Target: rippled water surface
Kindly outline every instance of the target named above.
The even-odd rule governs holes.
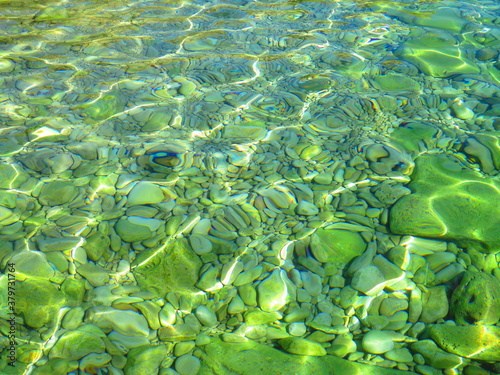
[[[0,325],[1,374],[278,374],[326,374],[343,367],[346,374],[461,373],[466,370],[500,373],[500,268],[499,194],[500,137],[500,4],[496,1],[261,1],[0,1]]]

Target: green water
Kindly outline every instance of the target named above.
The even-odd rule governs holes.
[[[495,1],[446,2],[330,1],[114,1],[100,2],[0,1],[0,374],[192,375],[197,374],[500,374],[500,276],[499,185],[500,153],[500,4]]]

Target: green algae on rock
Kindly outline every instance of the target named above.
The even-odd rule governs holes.
[[[123,111],[126,102],[126,98],[119,92],[113,91],[115,92],[107,92],[97,99],[87,104],[83,105],[83,114],[95,120],[103,120],[108,118],[118,113]]]
[[[311,247],[311,251],[315,259],[323,263],[330,262],[337,265],[348,262],[365,251],[367,245],[359,233],[346,230],[336,229],[318,229],[312,236],[310,247]]]
[[[455,74],[477,74],[480,70],[477,65],[468,58],[465,49],[458,47],[457,42],[451,34],[442,31],[440,32],[428,32],[419,36],[410,39],[395,51],[396,55],[414,64],[424,73],[430,76],[439,78],[448,77]]]
[[[158,248],[143,250],[131,265],[133,274],[142,290],[147,290],[153,292],[159,298],[163,298],[167,292],[172,291],[176,293],[190,295],[201,291],[194,286],[198,280],[198,274],[202,264],[201,260],[191,249],[185,239],[180,239],[169,244],[165,244]]]
[[[58,318],[59,310],[66,305],[66,296],[51,282],[46,280],[32,279],[28,279],[17,284],[16,289],[16,303],[17,313],[23,316],[26,324],[31,327],[36,328],[40,328],[45,325],[52,325]]]
[[[454,312],[456,322],[460,325],[474,324],[483,325],[495,325],[500,319],[500,281],[495,277],[484,272],[478,272],[466,271],[460,283],[454,291],[451,300],[452,311]]]
[[[105,352],[105,344],[103,340],[105,335],[97,326],[90,324],[86,324],[72,331],[65,332],[57,341],[50,351],[49,356],[50,359],[57,358],[65,358],[71,361],[77,360],[91,353],[101,353]]]
[[[402,371],[364,364],[339,358],[333,355],[317,356],[302,356],[283,352],[269,346],[252,341],[241,343],[228,343],[222,342],[218,339],[214,339],[211,343],[203,347],[202,361],[200,370],[197,375],[229,375],[233,374],[248,375],[278,375],[301,374],[359,374],[382,375],[410,375],[415,373],[408,371]]]
[[[400,125],[389,135],[391,139],[399,144],[404,149],[416,152],[420,151],[419,145],[422,141],[424,145],[431,147],[433,137],[438,133],[438,129],[430,124],[419,122],[408,122]]]
[[[42,189],[38,198],[41,204],[49,206],[54,206],[59,205],[70,202],[77,196],[78,192],[77,188],[69,182],[65,181],[51,181],[44,185]]]
[[[412,181],[409,186],[413,193],[403,197],[395,203],[390,212],[390,228],[393,233],[398,234],[449,240],[456,242],[461,247],[474,247],[485,253],[496,253],[500,251],[500,233],[497,229],[500,222],[500,209],[490,204],[499,196],[500,186],[495,180],[486,178],[481,174],[470,169],[463,168],[454,157],[442,155],[422,155],[416,159],[416,169],[412,176]]]
[[[488,361],[500,361],[500,327],[483,325],[455,326],[443,324],[433,325],[430,330],[430,334],[434,341],[443,349],[448,352],[467,358]]]
[[[420,90],[420,84],[412,78],[399,74],[388,74],[386,75],[378,75],[372,78],[372,82],[373,86],[379,90],[395,92],[402,91],[416,91]]]

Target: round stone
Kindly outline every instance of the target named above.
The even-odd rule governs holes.
[[[196,357],[192,355],[185,354],[178,358],[175,362],[175,370],[181,375],[195,375],[198,373],[201,366],[200,360]]]
[[[306,332],[306,326],[304,323],[300,322],[294,322],[296,323],[291,323],[288,327],[288,333],[293,336],[299,336],[297,337],[303,336]]]
[[[128,196],[127,206],[139,205],[152,204],[157,204],[163,202],[164,198],[163,192],[159,186],[155,184],[148,182],[140,182],[133,187]]]
[[[373,330],[366,333],[363,337],[362,342],[362,346],[365,351],[372,354],[380,354],[388,352],[394,348],[394,343],[390,334],[386,332],[377,330]]]
[[[315,215],[319,213],[319,209],[313,204],[304,200],[300,202],[296,208],[296,213],[300,215],[304,215],[308,216]]]

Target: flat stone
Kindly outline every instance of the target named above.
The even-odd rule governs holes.
[[[196,339],[196,335],[199,333],[199,329],[198,329],[193,326],[189,324],[177,324],[167,327],[161,327],[158,331],[158,336],[159,340],[173,342],[178,342],[191,341]]]
[[[244,319],[245,323],[249,326],[256,325],[267,324],[275,321],[281,318],[281,314],[277,312],[267,312],[257,309],[251,310],[246,311],[244,315]]]
[[[412,78],[399,74],[387,74],[385,75],[380,75],[374,76],[372,82],[375,88],[382,90],[391,92],[408,91],[416,91],[420,90],[420,84]]]
[[[303,200],[297,205],[296,209],[296,213],[300,215],[304,215],[309,216],[315,215],[319,213],[319,210],[317,206],[311,203],[304,200]]]
[[[278,341],[280,345],[283,349],[289,353],[293,354],[311,356],[322,356],[326,355],[326,350],[320,344],[306,339],[295,337],[288,337],[290,338],[285,338]]]
[[[466,57],[466,51],[461,49],[452,34],[437,31],[435,32],[427,32],[417,37],[410,39],[395,51],[395,55],[414,64],[424,73],[433,77],[448,77],[455,74],[475,74],[479,73],[479,69],[476,64]]]
[[[367,266],[360,269],[355,272],[351,281],[351,287],[367,295],[376,295],[382,291],[386,285],[386,281],[383,275],[377,267],[373,266]]]
[[[500,224],[500,208],[490,203],[500,198],[500,184],[493,179],[471,169],[466,169],[459,164],[458,160],[443,154],[438,155],[422,155],[417,158],[415,170],[411,177],[412,181],[409,186],[413,193],[403,197],[395,203],[390,212],[390,229],[394,234],[409,235],[455,241],[459,247],[473,247],[485,253],[496,253],[500,251],[500,233],[497,229]]]
[[[81,243],[81,237],[64,237],[60,238],[46,237],[48,238],[41,237],[37,237],[36,241],[40,250],[44,252],[63,251],[71,250],[77,246]]]
[[[223,342],[215,338],[211,343],[200,348],[202,352],[201,359],[201,367],[198,375],[229,375],[233,374],[246,375],[274,375],[297,374],[359,374],[382,375],[416,375],[412,372],[389,369],[346,360],[332,355],[316,356],[305,356],[287,353],[276,349],[266,344],[260,344],[254,341],[240,342]]]
[[[197,375],[201,366],[200,360],[196,357],[188,354],[184,354],[176,359],[175,364],[175,370],[181,375]]]
[[[133,187],[128,196],[126,205],[129,206],[137,205],[156,204],[163,202],[165,198],[163,192],[159,186],[150,182],[139,182]]]
[[[437,286],[429,288],[426,292],[422,293],[422,297],[423,309],[421,314],[419,320],[425,323],[433,323],[442,318],[444,318],[447,316],[449,309],[449,304],[445,286]]]
[[[425,359],[425,363],[437,369],[446,369],[455,368],[462,364],[463,360],[461,357],[454,354],[448,353],[439,348],[432,340],[421,340],[410,345],[413,352],[421,354]]]
[[[384,356],[388,359],[393,361],[405,363],[411,362],[413,361],[413,357],[410,351],[406,348],[400,348],[398,349],[393,349],[387,352],[386,352]]]
[[[478,272],[466,271],[464,274],[460,283],[454,291],[451,300],[451,311],[454,313],[457,324],[462,325],[470,324],[487,325],[495,325],[500,319],[500,281],[495,277],[484,272]]]
[[[209,327],[213,327],[217,325],[218,323],[216,314],[205,306],[201,305],[196,308],[195,313],[195,314],[198,319],[204,326]]]
[[[455,326],[444,324],[438,324],[431,327],[430,334],[434,341],[444,350],[462,357],[478,360],[489,361],[500,361],[500,327],[494,326],[479,325]]]
[[[110,245],[110,237],[101,232],[96,232],[92,235],[86,239],[86,243],[82,246],[86,251],[88,258],[93,261],[98,261],[109,247]]]
[[[96,143],[90,142],[73,142],[65,146],[67,149],[73,153],[78,155],[84,159],[89,160],[93,160],[97,159],[98,155],[98,147]]]
[[[189,247],[186,239],[180,239],[163,248],[161,251],[154,249],[143,250],[131,265],[133,274],[142,290],[147,290],[154,293],[159,298],[163,298],[167,292],[171,291],[182,294],[195,294],[200,292],[194,285],[198,282],[198,276],[202,263],[198,256]]]
[[[18,278],[32,278],[49,279],[55,275],[55,271],[53,267],[48,263],[46,256],[43,252],[35,251],[23,251],[13,256],[9,261],[10,263],[14,263],[16,272],[19,274]]]
[[[127,356],[127,362],[124,371],[125,375],[134,375],[157,374],[161,364],[164,359],[171,350],[172,344],[164,344],[162,345],[146,345],[131,349]]]
[[[347,263],[354,258],[362,254],[368,246],[359,233],[345,230],[331,229],[318,229],[312,236],[310,247],[313,255],[315,259],[322,263],[331,262],[335,264],[340,264]]]
[[[93,285],[91,286],[97,287],[101,286],[105,284],[109,281],[109,272],[100,266],[95,264],[90,263],[86,263],[76,268],[76,271],[83,277]]]
[[[128,242],[132,242],[145,240],[153,236],[153,232],[152,228],[158,229],[161,223],[158,219],[145,218],[133,216],[126,218],[121,218],[115,225],[115,229],[117,233],[123,241]]]
[[[54,206],[63,204],[67,203],[71,201],[77,196],[78,192],[77,188],[69,182],[63,181],[52,181],[47,183],[43,186],[38,199],[40,204],[48,206]]]
[[[2,176],[0,183],[0,189],[13,189],[18,188],[25,182],[29,179],[29,174],[25,171],[23,167],[19,166],[19,165],[14,168],[14,166],[3,161],[0,165],[0,176]]]
[[[122,111],[123,111],[126,101],[126,97],[117,91],[107,93],[98,99],[87,104],[83,105],[83,114],[88,117],[95,120],[103,120],[108,118]]]
[[[258,302],[259,306],[263,311],[272,312],[279,310],[292,300],[294,300],[294,296],[295,292],[292,288],[293,284],[288,278],[285,271],[276,268],[272,273],[257,286],[258,298]]]
[[[124,335],[135,336],[147,336],[150,334],[148,323],[144,316],[131,310],[120,310],[107,306],[96,306],[98,307],[91,308],[86,311],[86,319],[97,326],[105,332],[109,332],[113,330]]]
[[[28,279],[24,281],[16,284],[16,309],[17,313],[23,316],[26,325],[38,329],[45,325],[52,326],[55,322],[58,316],[59,310],[66,305],[66,299],[64,293],[60,291],[58,287],[49,281],[37,279]]]
[[[78,360],[83,357],[91,353],[103,353],[105,350],[105,344],[103,340],[105,334],[97,327],[91,324],[87,324],[75,330],[64,333],[58,340],[49,353],[49,358],[64,358],[70,361]]]
[[[394,342],[390,333],[386,331],[371,330],[366,333],[363,337],[362,342],[362,346],[365,351],[372,354],[381,354],[389,351],[394,348]]]

